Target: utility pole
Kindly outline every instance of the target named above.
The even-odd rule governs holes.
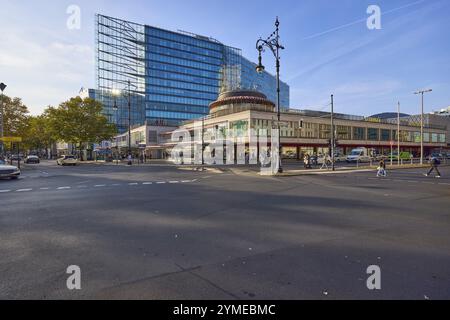
[[[400,167],[400,102],[398,102],[398,109],[397,126],[397,141],[398,159],[398,164]]]
[[[423,90],[417,91],[413,94],[417,94],[415,95],[421,94],[421,138],[421,151],[420,164],[423,165],[424,155],[424,145],[423,141],[424,135],[424,93],[432,92],[432,89],[426,89],[428,90]]]
[[[334,95],[331,95],[331,151],[332,171],[335,171],[335,138],[334,119]]]

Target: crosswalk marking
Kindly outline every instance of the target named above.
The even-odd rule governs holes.
[[[45,187],[37,188],[36,190],[44,191],[55,190],[64,191],[62,190],[79,189],[97,188],[112,187],[121,187],[125,184],[115,183],[113,184],[104,184],[90,185],[92,186],[86,185],[69,186],[55,187]],[[176,184],[180,184],[180,183],[184,184],[196,182],[199,180],[197,178],[192,180],[174,180],[168,181],[146,182],[133,182],[124,185],[126,186],[153,185]],[[34,190],[31,188],[26,188],[15,190],[15,192],[29,192]],[[0,190],[0,193],[6,194],[7,193],[12,192],[12,190],[6,189],[4,190]]]

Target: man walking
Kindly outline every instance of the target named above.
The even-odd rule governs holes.
[[[440,178],[441,176],[440,171],[439,173],[438,167],[440,163],[440,160],[438,158],[430,156],[430,163],[431,167],[427,174],[424,175],[428,177],[434,170],[435,170],[437,174],[436,178]]]

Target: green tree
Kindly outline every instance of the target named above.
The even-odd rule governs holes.
[[[108,119],[102,114],[103,107],[101,103],[89,98],[83,99],[79,97],[75,97],[65,102],[61,103],[58,108],[47,108],[48,123],[55,138],[64,142],[73,144],[78,147],[80,151],[84,148],[91,144],[100,142],[106,140],[110,140],[117,132],[116,126],[108,123]]]
[[[51,128],[47,109],[42,115],[36,116],[32,116],[28,117],[27,122],[27,127],[24,136],[24,147],[29,150],[51,149],[52,145],[57,141],[56,133]]]
[[[9,96],[3,95],[3,120],[4,136],[21,137],[24,133],[26,129],[27,125],[27,118],[29,113],[28,109],[22,102],[21,98],[10,98]]]

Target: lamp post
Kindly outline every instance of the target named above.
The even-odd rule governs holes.
[[[414,94],[418,95],[419,93],[421,96],[421,151],[420,164],[423,165],[424,155],[424,146],[423,142],[424,134],[424,93],[432,92],[432,89],[428,89],[426,90],[420,90],[415,92]]]
[[[128,82],[128,155],[131,156],[131,83],[129,79]],[[131,161],[131,164],[129,163],[131,166],[132,162]]]
[[[120,93],[121,92],[117,89],[113,89],[112,92],[113,98],[114,96],[114,101],[113,110],[115,111],[116,117],[116,122],[117,130],[119,127],[119,109],[117,103],[117,97]],[[116,138],[117,157],[117,164],[119,164],[120,153],[119,150],[119,142],[117,136]],[[119,135],[119,132],[118,133]]]
[[[279,27],[280,24],[277,16],[275,24],[276,30],[265,40],[261,38],[257,41],[256,46],[259,53],[258,64],[256,71],[260,74],[264,72],[265,68],[262,64],[262,52],[264,52],[264,47],[268,47],[273,54],[276,60],[276,66],[277,88],[277,110],[278,126],[277,124],[279,135],[278,134],[279,157],[279,165],[278,174],[283,172],[281,159],[282,153],[280,131],[281,112],[280,105],[280,50],[286,49],[280,44]]]
[[[4,152],[4,144],[2,138],[3,140],[4,134],[4,124],[3,115],[4,115],[3,111],[4,105],[3,107],[3,102],[4,98],[3,91],[6,89],[7,85],[3,83],[0,83],[1,98],[0,113],[0,156],[2,156],[3,158]]]

